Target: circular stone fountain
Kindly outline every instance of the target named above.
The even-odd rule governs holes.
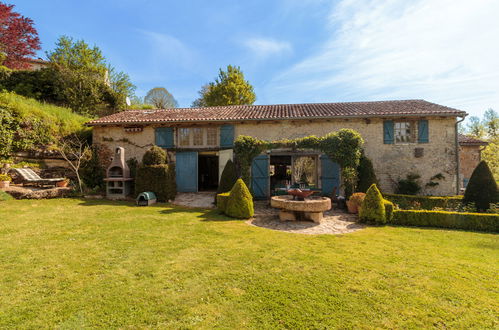
[[[293,196],[289,195],[282,196],[273,196],[271,199],[271,206],[280,209],[279,215],[280,221],[295,221],[310,220],[316,223],[321,223],[323,216],[323,212],[331,209],[331,199],[326,197],[314,197],[306,198],[303,200],[295,200]]]

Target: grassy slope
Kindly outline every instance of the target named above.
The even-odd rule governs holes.
[[[9,109],[17,114],[24,119],[36,119],[41,121],[54,133],[58,133],[64,136],[74,132],[82,130],[84,123],[90,121],[90,118],[73,113],[69,108],[60,107],[46,103],[40,102],[34,99],[27,98],[10,92],[0,92],[0,107]]]
[[[352,234],[337,236],[313,236],[290,234],[249,226],[241,221],[230,220],[215,213],[169,207],[165,205],[143,208],[132,207],[125,202],[67,200],[9,201],[0,204],[0,327],[60,327],[74,328],[86,326],[113,327],[136,326],[204,328],[220,327],[237,328],[283,327],[404,328],[434,327],[493,328],[498,326],[499,286],[497,281],[499,240],[495,234],[395,227],[369,228]]]

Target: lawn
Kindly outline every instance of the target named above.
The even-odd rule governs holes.
[[[463,231],[390,227],[373,227],[349,234],[312,236],[279,232],[250,226],[239,220],[231,220],[212,211],[175,208],[165,204],[141,208],[122,202],[59,199],[55,200],[11,200],[0,203],[0,328],[160,327],[165,328],[329,328],[333,327],[350,328],[497,328],[499,324],[499,242],[498,235]]]

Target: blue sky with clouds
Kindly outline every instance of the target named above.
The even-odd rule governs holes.
[[[162,86],[170,90],[182,106],[190,106],[201,86],[215,78],[219,68],[230,64],[239,65],[255,88],[258,104],[354,101],[419,98],[464,110],[476,115],[491,107],[499,109],[499,0],[385,0],[349,0],[327,1],[323,0],[227,1],[94,0],[78,1],[56,0],[15,0],[17,10],[35,21],[43,46],[40,56],[53,47],[58,37],[65,34],[99,46],[112,65],[128,73],[137,87],[137,94],[143,96],[150,88]]]

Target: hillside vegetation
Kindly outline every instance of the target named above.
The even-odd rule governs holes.
[[[69,109],[44,103],[9,92],[0,92],[0,158],[6,158],[13,152],[37,149],[44,149],[55,143],[62,137],[75,133],[83,133],[90,130],[83,125],[92,118],[76,114]]]

